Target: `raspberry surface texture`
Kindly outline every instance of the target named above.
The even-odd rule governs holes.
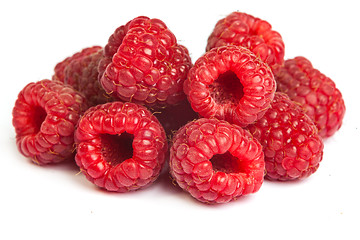
[[[206,49],[208,52],[211,48],[228,45],[234,45],[246,47],[252,51],[272,68],[278,65],[282,65],[284,61],[285,48],[284,43],[280,34],[272,29],[272,27],[268,22],[242,12],[233,12],[224,18],[218,21],[213,31],[209,37]]]
[[[109,39],[109,43],[105,48],[104,53],[106,57],[99,65],[100,81],[106,92],[123,101],[133,102],[148,106],[160,106],[176,104],[185,98],[183,91],[183,83],[187,76],[188,71],[192,65],[188,50],[183,46],[178,44],[175,36],[167,27],[164,22],[158,19],[151,19],[147,17],[137,17],[129,22],[123,27],[119,27]]]
[[[286,93],[292,100],[302,105],[308,115],[315,123],[319,131],[320,136],[324,138],[332,136],[342,125],[342,123],[345,113],[346,107],[341,93],[333,81],[318,70],[314,68],[309,60],[303,57],[294,57],[296,58],[286,60],[284,66],[277,71],[275,77],[278,87],[277,91]]]
[[[96,185],[109,191],[122,192],[126,192],[136,190],[149,185],[156,180],[159,175],[165,160],[165,154],[167,150],[167,144],[164,130],[156,118],[144,107],[134,103],[113,102],[95,106],[87,110],[79,122],[75,132],[75,138],[77,146],[77,152],[75,158],[77,164],[85,175],[87,179]]]
[[[272,180],[286,181],[306,178],[315,172],[318,168],[323,156],[323,142],[313,121],[309,118],[301,107],[290,99],[286,94],[277,92],[269,110],[265,114],[265,115],[254,124],[248,126],[247,128],[254,137],[262,144],[265,155],[265,163],[266,173],[265,178]]]
[[[264,169],[264,154],[261,146],[258,141],[251,136],[249,132],[237,126],[222,120],[201,118],[187,124],[180,129],[174,137],[172,146],[170,150],[170,173],[182,189],[188,192],[196,199],[202,202],[211,203],[223,203],[231,201],[240,196],[257,192],[263,183]]]
[[[276,85],[271,69],[251,52],[246,48],[235,46],[222,46],[224,47],[214,48],[199,58],[189,72],[188,78],[184,83],[184,90],[193,109],[202,116],[208,118],[213,117],[233,123],[244,127],[262,117],[268,108],[274,96]]]
[[[35,163],[41,165],[61,162],[74,156],[74,130],[81,113],[87,108],[83,96],[76,92],[73,88],[58,81],[46,80],[30,83],[21,90],[15,103],[12,113],[13,117],[12,121],[16,134],[16,143],[19,150],[24,156],[30,158]]]
[[[88,102],[89,106],[92,106],[109,102],[115,100],[109,95],[108,95],[102,87],[98,79],[99,72],[98,71],[98,66],[103,57],[103,49],[99,49],[98,51],[90,54],[81,58],[72,60],[66,67],[64,71],[64,82],[73,86],[73,87],[84,95]]]
[[[64,82],[65,76],[65,72],[64,74],[65,68],[74,60],[79,59],[92,54],[103,48],[100,46],[93,46],[91,47],[85,48],[82,50],[76,53],[71,56],[66,58],[62,61],[57,64],[56,65],[54,69],[54,74],[52,78],[53,80],[57,80],[61,82]],[[72,85],[71,81],[69,84]]]

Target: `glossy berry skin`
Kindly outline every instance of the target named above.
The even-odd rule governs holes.
[[[77,60],[89,55],[90,55],[98,51],[103,48],[100,46],[91,46],[93,47],[88,47],[81,50],[82,51],[77,52],[71,56],[66,58],[62,61],[57,64],[56,65],[54,69],[54,74],[52,78],[53,80],[57,80],[61,82],[65,82],[65,69],[73,60]],[[80,71],[80,70],[81,69],[77,70]],[[70,85],[72,85],[71,82]]]
[[[193,109],[203,117],[209,118],[214,117],[241,126],[245,126],[254,122],[258,119],[262,117],[268,108],[274,96],[276,85],[272,72],[269,67],[246,48],[235,46],[222,46],[224,47],[214,48],[199,58],[189,72],[188,78],[184,83],[184,90]]]
[[[297,104],[289,99],[289,97],[285,94],[277,92],[269,110],[265,114],[265,115],[254,124],[248,126],[247,128],[254,137],[262,144],[265,155],[265,162],[266,174],[265,178],[272,180],[286,181],[306,178],[315,172],[318,168],[323,156],[323,142],[313,121],[307,116],[302,108]]]
[[[213,31],[209,37],[206,49],[208,52],[211,48],[228,45],[235,45],[245,47],[249,49],[272,68],[278,65],[282,65],[284,60],[285,48],[281,35],[277,32],[272,30],[272,26],[268,22],[242,12],[233,12],[224,18],[218,21]]]
[[[167,27],[164,22],[158,19],[151,19],[147,17],[137,17],[128,23],[118,38],[114,37],[110,37],[109,41],[111,41],[105,48],[105,57],[113,54],[110,64],[109,59],[99,63],[99,73],[105,68],[100,80],[102,85],[106,92],[123,101],[127,101],[149,106],[160,106],[176,104],[185,98],[183,91],[183,83],[192,64],[188,51],[184,46],[178,44],[175,36]],[[109,50],[109,44],[117,46]],[[111,40],[115,39],[120,42],[115,43]]]
[[[303,57],[294,57],[296,58],[286,60],[284,66],[278,70],[275,76],[278,86],[277,91],[286,93],[292,100],[300,104],[305,109],[306,113],[315,123],[319,131],[321,137],[326,138],[331,136],[341,127],[345,112],[345,104],[341,93],[333,81],[318,70],[314,68],[309,60]]]
[[[102,87],[98,79],[99,72],[98,71],[98,66],[103,57],[103,49],[99,49],[98,51],[90,54],[81,58],[75,59],[70,62],[65,68],[64,73],[64,82],[71,85],[85,96],[88,102],[89,106],[92,106],[109,102],[115,100],[109,95],[108,95]]]
[[[77,146],[77,152],[75,158],[76,162],[89,181],[100,187],[109,191],[122,192],[126,192],[136,190],[149,185],[156,180],[159,175],[165,160],[165,154],[167,150],[167,144],[164,130],[156,118],[144,107],[133,103],[111,102],[92,107],[86,111],[84,115],[79,122],[75,132],[75,138]]]
[[[41,165],[60,162],[74,157],[74,134],[75,126],[81,114],[86,108],[85,99],[71,87],[60,82],[45,79],[37,82],[28,83],[19,93],[12,112],[13,117],[12,121],[16,134],[16,143],[20,153],[29,158],[36,164]]]
[[[263,183],[264,169],[264,155],[261,145],[246,130],[222,120],[202,118],[191,122],[182,127],[176,134],[173,139],[173,144],[170,150],[170,172],[177,183],[182,189],[188,192],[196,199],[202,202],[209,203],[224,203],[235,199],[241,196],[257,192]]]

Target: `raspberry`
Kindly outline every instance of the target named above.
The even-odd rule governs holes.
[[[79,52],[78,52],[71,56],[66,58],[61,62],[60,62],[55,66],[54,71],[55,72],[52,78],[53,80],[57,80],[61,82],[64,82],[65,75],[64,72],[65,69],[68,65],[70,63],[74,60],[76,59],[80,59],[91,54],[96,52],[102,48],[103,47],[98,46],[94,46],[92,47],[84,48],[84,49]],[[72,85],[71,82],[70,85]]]
[[[16,143],[19,150],[25,157],[31,158],[34,163],[41,165],[52,163],[57,163],[73,157],[74,145],[74,132],[75,126],[81,114],[86,107],[82,96],[69,86],[57,81],[52,81],[47,79],[34,83],[30,83],[21,90],[16,101],[12,112],[13,118],[12,122],[16,133]]]
[[[285,94],[277,92],[269,110],[265,113],[264,117],[260,119],[254,124],[247,127],[251,134],[262,144],[265,155],[265,162],[266,174],[265,178],[272,180],[276,180],[285,181],[306,178],[315,172],[318,168],[323,156],[323,144],[322,139],[319,135],[316,127],[312,120],[307,116],[302,108],[297,104],[289,99],[289,97]]]
[[[110,96],[108,95],[102,87],[98,79],[98,66],[100,61],[103,57],[103,50],[101,49],[96,52],[83,57],[78,59],[75,59],[68,64],[64,71],[65,76],[63,81],[71,85],[85,96],[88,102],[89,106],[93,106],[115,100]]]
[[[106,68],[100,79],[102,86],[107,92],[124,101],[134,102],[140,104],[148,106],[171,105],[179,102],[185,98],[183,91],[183,83],[191,66],[191,60],[187,49],[183,46],[178,44],[174,35],[160,19],[150,19],[146,17],[137,17],[128,23],[118,38],[114,37],[110,37],[110,42],[105,48],[105,57],[114,53],[112,60],[108,65],[109,57],[99,64],[99,72]],[[118,46],[115,54],[116,47],[110,48],[109,45]],[[113,38],[116,43],[113,43]]]
[[[328,77],[323,74],[318,70],[314,68],[309,60],[303,57],[294,57],[296,58],[286,60],[284,66],[277,71],[275,76],[278,86],[277,91],[284,92],[294,101],[302,105],[304,108],[307,114],[315,123],[319,131],[320,136],[324,138],[331,136],[341,127],[346,108],[340,91],[336,87],[335,83]]]
[[[170,140],[172,137],[174,132],[176,132],[179,128],[183,126],[187,123],[196,119],[199,118],[197,113],[191,108],[191,106],[187,100],[188,99],[185,99],[178,104],[169,106],[163,109],[156,109],[153,113],[157,118],[164,128],[165,132],[169,137]]]
[[[239,12],[233,12],[223,19],[218,21],[213,31],[209,37],[206,49],[207,51],[215,47],[227,45],[234,45],[246,47],[252,51],[272,68],[278,65],[283,65],[285,48],[281,35],[277,32],[272,30],[272,26],[267,22],[258,18],[256,18],[248,14]]]
[[[214,117],[242,126],[252,123],[263,116],[270,104],[273,98],[276,86],[273,75],[269,67],[246,48],[234,46],[222,46],[224,47],[214,48],[199,58],[189,72],[188,78],[184,84],[184,90],[193,109],[205,118]]]
[[[92,107],[86,111],[84,115],[79,122],[75,132],[75,140],[77,144],[77,152],[75,158],[77,164],[90,182],[109,191],[124,192],[135,190],[147,186],[157,179],[164,163],[167,144],[164,130],[157,120],[145,107],[133,103],[111,102]]]
[[[170,150],[170,172],[180,187],[184,190],[189,192],[193,197],[202,202],[213,203],[221,203],[228,202],[240,196],[257,192],[262,185],[264,173],[264,155],[261,145],[245,130],[236,125],[232,125],[227,122],[222,120],[201,118],[185,125],[177,132],[173,139],[173,144]]]

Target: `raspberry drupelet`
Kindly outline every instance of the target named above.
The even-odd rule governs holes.
[[[183,46],[178,44],[175,36],[161,20],[141,16],[130,21],[124,26],[119,27],[109,39],[104,51],[105,58],[99,64],[99,75],[101,83],[106,92],[123,101],[135,102],[139,104],[153,107],[171,105],[178,103],[185,98],[183,91],[183,83],[187,76],[188,71],[192,65],[188,50]]]
[[[272,180],[288,181],[306,178],[315,172],[318,168],[323,156],[323,142],[314,123],[305,113],[301,106],[290,100],[286,94],[277,92],[269,110],[265,114],[264,116],[255,123],[247,127],[251,134],[262,144],[265,157],[265,163],[266,173],[265,178]]]
[[[53,80],[57,80],[61,82],[65,82],[65,70],[68,65],[74,60],[78,60],[83,58],[96,52],[102,49],[102,47],[100,46],[91,46],[93,47],[88,47],[81,50],[82,51],[77,52],[71,56],[68,57],[63,60],[57,64],[56,65],[54,69],[54,74],[52,78]],[[77,68],[79,69],[74,69],[74,71],[79,72],[81,71],[81,68]],[[73,82],[72,82],[67,83],[73,86]]]
[[[258,119],[262,117],[268,108],[274,96],[276,85],[271,69],[251,52],[246,48],[235,46],[222,46],[224,47],[214,48],[207,52],[197,60],[189,72],[188,78],[184,83],[184,90],[193,109],[203,117],[213,117],[233,123],[243,127],[254,122]]]
[[[71,85],[85,96],[88,102],[89,106],[92,106],[109,102],[115,100],[109,95],[108,95],[102,87],[98,79],[99,72],[98,71],[98,66],[103,57],[103,49],[99,49],[98,51],[83,57],[79,59],[75,59],[68,64],[64,71],[65,76],[64,78],[64,82]]]
[[[60,162],[74,157],[74,130],[81,113],[85,110],[87,106],[84,97],[81,95],[70,86],[57,81],[46,80],[30,83],[21,90],[16,101],[12,112],[13,118],[12,122],[15,129],[17,146],[20,152],[26,157],[30,158],[35,163],[41,165]]]
[[[333,81],[318,70],[314,68],[309,60],[303,57],[294,57],[296,58],[286,60],[284,66],[277,71],[276,70],[275,79],[278,85],[277,91],[286,93],[292,100],[302,105],[305,110],[307,115],[314,121],[319,131],[321,137],[326,138],[331,136],[342,126],[342,122],[345,114],[345,104],[341,93]]]
[[[273,69],[275,67],[283,64],[284,60],[285,47],[281,35],[272,29],[272,27],[268,22],[245,13],[239,12],[233,12],[224,18],[218,21],[213,31],[209,37],[206,49],[208,52],[211,48],[228,45],[235,45],[245,47],[253,52]]]
[[[211,203],[224,203],[235,199],[241,196],[257,192],[263,183],[264,169],[264,155],[260,143],[250,135],[250,133],[236,125],[230,124],[226,121],[213,119],[202,118],[191,122],[182,127],[175,135],[173,139],[173,144],[170,150],[170,172],[177,183],[182,189],[188,192],[196,199],[202,202]]]
[[[164,164],[167,145],[165,133],[163,128],[155,117],[144,107],[133,103],[112,102],[95,106],[88,109],[80,120],[75,132],[75,139],[77,146],[77,152],[75,158],[77,164],[90,182],[109,191],[122,192],[126,192],[136,190],[149,185],[157,179]]]

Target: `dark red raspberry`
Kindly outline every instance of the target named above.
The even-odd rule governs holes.
[[[75,126],[81,114],[86,108],[84,98],[72,88],[57,81],[43,80],[38,82],[29,84],[22,89],[19,94],[12,112],[13,118],[12,122],[16,133],[16,141],[19,151],[25,156],[31,158],[33,162],[40,165],[60,162],[74,156],[74,134]]]
[[[323,156],[323,144],[322,139],[319,135],[316,127],[311,119],[307,116],[302,108],[297,104],[289,99],[289,97],[285,94],[277,92],[269,110],[265,113],[264,117],[260,119],[254,124],[247,127],[251,134],[262,144],[265,157],[266,179],[286,181],[289,180],[302,179],[309,176],[315,172],[318,168]]]
[[[189,72],[188,78],[184,84],[184,90],[193,109],[204,117],[215,117],[241,126],[245,126],[256,121],[263,116],[273,99],[276,86],[273,75],[269,67],[246,48],[234,46],[222,46],[224,47],[214,48],[199,58]]]
[[[88,102],[89,106],[93,106],[115,100],[111,96],[107,94],[103,88],[98,80],[98,66],[100,61],[103,57],[103,50],[101,49],[96,52],[83,57],[72,61],[66,67],[64,71],[65,76],[64,78],[64,82],[71,85],[85,96]]]
[[[105,48],[105,56],[115,53],[112,57],[112,61],[108,64],[110,58],[99,63],[99,70],[100,74],[106,66],[106,68],[100,79],[102,85],[106,92],[124,101],[133,102],[148,106],[167,105],[176,104],[185,98],[183,91],[183,83],[191,66],[191,60],[187,49],[183,46],[178,44],[174,35],[160,19],[150,19],[147,17],[137,17],[128,23],[124,29],[115,31],[114,36],[120,30],[119,37],[110,37],[109,43]],[[114,46],[112,49],[109,45]]]
[[[239,12],[233,12],[225,18],[218,21],[213,31],[209,37],[206,49],[207,51],[215,47],[227,45],[234,45],[246,47],[252,51],[272,68],[278,65],[283,65],[285,48],[281,35],[277,32],[272,30],[272,26],[268,22],[252,16],[248,14]]]
[[[80,59],[91,54],[96,52],[101,49],[103,48],[99,46],[94,46],[92,47],[84,48],[84,49],[79,52],[78,52],[71,56],[66,58],[55,66],[54,71],[55,72],[52,78],[53,80],[57,80],[63,82],[64,82],[65,73],[64,72],[65,68],[67,67],[69,63],[76,59]],[[70,85],[72,85],[71,82]]]
[[[113,102],[95,106],[87,110],[79,122],[75,134],[75,138],[77,145],[77,153],[75,158],[76,162],[89,181],[100,187],[110,191],[125,192],[135,190],[147,186],[157,179],[164,163],[165,155],[167,148],[166,136],[164,130],[156,118],[145,107],[132,103]]]
[[[232,125],[227,122],[222,120],[202,118],[187,124],[180,129],[173,138],[173,144],[170,150],[170,172],[178,184],[183,190],[187,191],[195,198],[200,201],[210,203],[221,203],[228,202],[240,196],[257,192],[263,183],[264,169],[264,155],[261,145],[245,130],[236,125]]]
[[[284,66],[278,70],[275,76],[278,86],[277,91],[284,92],[294,101],[302,105],[308,115],[315,123],[319,131],[320,136],[324,138],[331,136],[341,127],[346,108],[341,92],[337,89],[335,83],[328,77],[323,74],[318,70],[314,68],[309,60],[303,57],[294,57],[296,58],[286,60]]]
[[[169,138],[170,139],[171,139],[173,135],[179,128],[183,126],[187,123],[196,119],[199,118],[198,114],[192,109],[190,104],[186,99],[175,105],[172,105],[162,109],[156,109],[153,113],[157,118],[164,128],[166,133]]]

